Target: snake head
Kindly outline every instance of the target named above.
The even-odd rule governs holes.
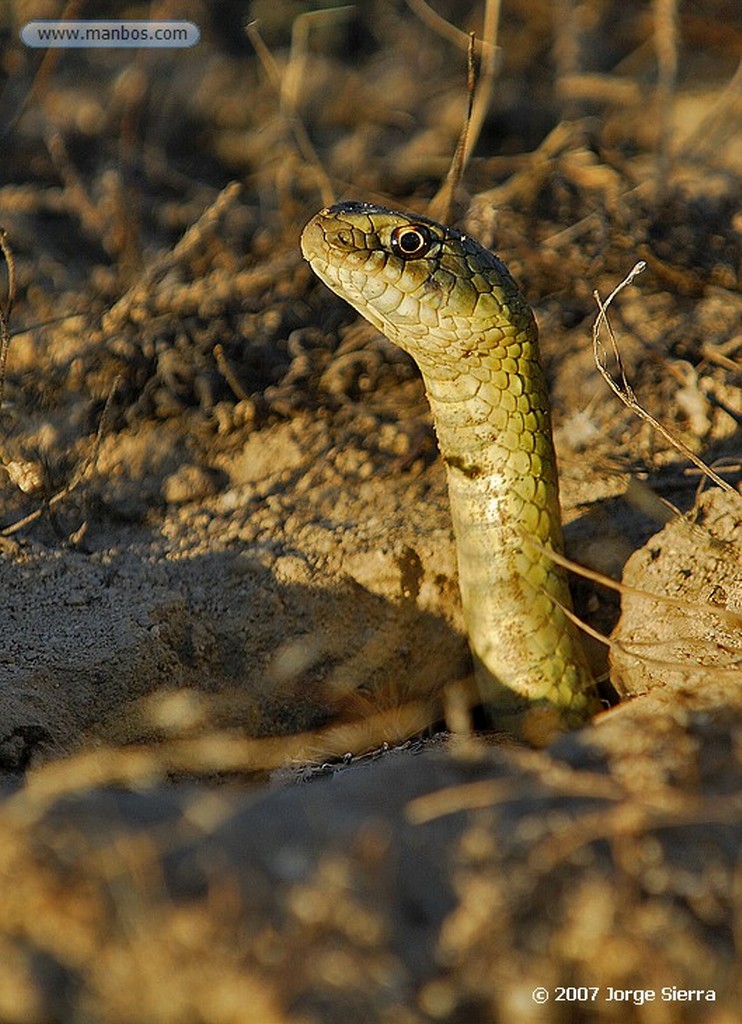
[[[478,348],[487,349],[516,330],[533,329],[532,313],[502,261],[468,236],[420,215],[402,213],[364,202],[349,202],[327,207],[314,216],[302,232],[301,251],[321,280],[347,301],[393,342],[409,352],[419,362],[455,363]]]

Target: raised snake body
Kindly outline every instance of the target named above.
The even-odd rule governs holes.
[[[494,719],[534,707],[551,709],[562,724],[574,724],[594,709],[593,681],[574,626],[564,611],[572,606],[565,572],[542,549],[562,550],[557,471],[551,433],[547,387],[539,358],[537,330],[532,311],[504,264],[470,237],[420,216],[411,216],[366,203],[348,202],[325,208],[306,225],[301,238],[302,252],[319,278],[415,360],[423,377],[448,478],[450,504],[457,547],[462,603],[480,696]]]

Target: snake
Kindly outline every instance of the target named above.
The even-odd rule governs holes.
[[[464,621],[472,656],[478,697],[491,723],[521,721],[534,712],[561,730],[584,722],[597,708],[594,682],[575,623],[566,570],[549,555],[563,552],[559,488],[547,383],[540,357],[537,326],[533,310],[503,261],[468,235],[423,216],[396,211],[372,203],[352,201],[329,206],[312,217],[301,234],[302,253],[317,277],[416,362],[423,380],[446,473]]]

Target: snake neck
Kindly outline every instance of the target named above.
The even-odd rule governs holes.
[[[579,640],[568,615],[572,607],[566,572],[542,552],[544,547],[563,550],[556,460],[552,440],[547,387],[534,342],[518,360],[491,352],[471,358],[467,372],[452,374],[439,363],[432,366],[420,361],[441,452],[446,465],[452,519],[456,541],[463,609],[480,690],[489,707],[517,708],[520,701],[554,708],[561,722],[579,721],[591,705],[592,680]]]
[[[522,348],[520,359],[490,351],[482,355],[471,355],[467,372],[450,373],[445,366],[420,363],[440,448],[447,469],[454,519],[463,520],[486,512],[485,521],[502,534],[506,524],[519,545],[526,534],[561,551],[562,540],[557,470],[552,438],[546,383],[535,342]]]

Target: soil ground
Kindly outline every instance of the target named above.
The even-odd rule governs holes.
[[[664,3],[504,3],[492,99],[451,216],[505,259],[536,309],[552,392],[568,556],[581,566],[624,583],[621,592],[575,574],[578,615],[613,646],[586,638],[606,709],[588,726],[537,751],[491,731],[458,735],[470,667],[460,608],[444,478],[417,369],[314,278],[297,249],[301,226],[330,199],[367,199],[424,213],[447,171],[466,112],[466,32],[481,33],[482,3],[436,3],[458,35],[390,0],[308,16],[306,3],[106,4],[106,16],[191,18],[202,31],[193,50],[26,50],[17,31],[33,18],[103,16],[88,4],[22,0],[2,8],[0,219],[14,257],[15,291],[1,418],[0,533],[4,614],[0,623],[0,762],[6,795],[0,806],[0,1020],[17,1021],[285,1022],[694,1021],[736,1021],[742,908],[742,524],[741,467],[742,239],[741,23],[736,5],[718,0],[693,10]],[[647,269],[610,307],[623,367],[639,405],[726,480],[727,491],[610,391],[593,360],[594,289],[605,298],[641,258]],[[243,25],[253,18],[261,34],[249,42]]]

